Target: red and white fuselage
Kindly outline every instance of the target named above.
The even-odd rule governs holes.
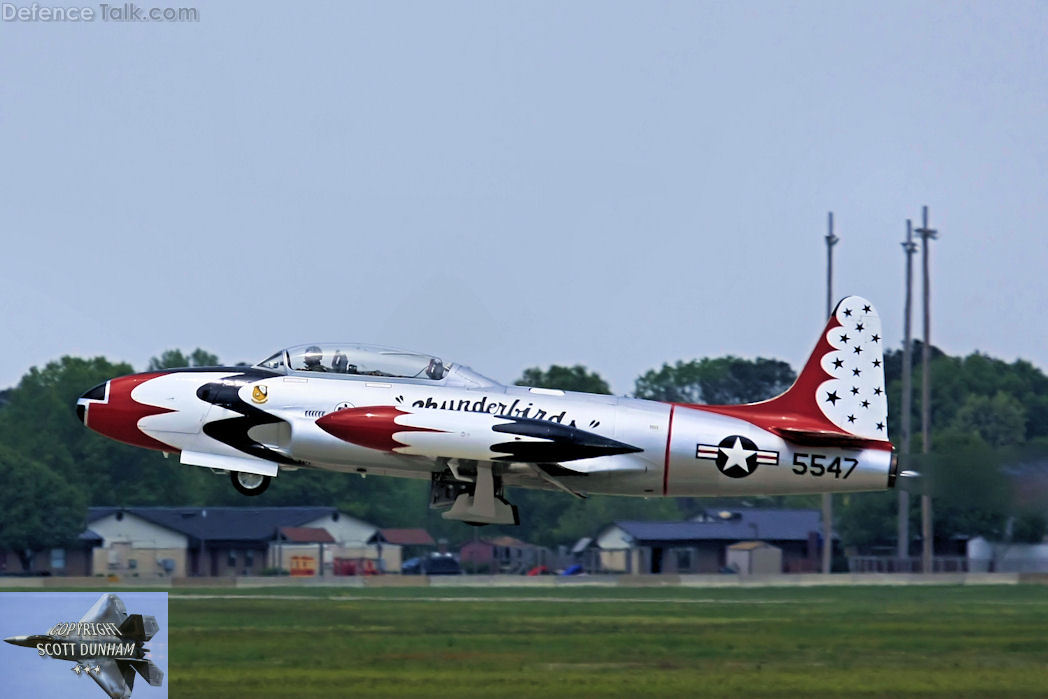
[[[490,476],[497,492],[504,486],[566,489],[571,492],[645,496],[695,496],[877,490],[892,486],[895,476],[887,419],[880,320],[870,303],[856,296],[840,302],[794,386],[781,396],[761,403],[733,406],[689,405],[498,384],[460,365],[448,365],[428,355],[347,344],[317,345],[287,349],[252,367],[182,369],[119,377],[90,390],[77,403],[86,426],[122,442],[179,454],[182,462],[267,479],[286,469],[313,468],[369,474],[413,477],[483,485]]]

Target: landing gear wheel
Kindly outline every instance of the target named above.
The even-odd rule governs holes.
[[[245,472],[231,471],[230,475],[233,486],[237,491],[246,496],[256,496],[261,494],[266,491],[271,481],[271,477]]]

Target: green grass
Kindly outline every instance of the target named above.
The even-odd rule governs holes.
[[[195,590],[177,591],[170,596],[170,676],[172,696],[317,696],[356,694],[395,696],[628,696],[925,696],[958,697],[1048,696],[1048,588],[1040,586],[934,587],[840,587],[725,589],[666,588],[468,589],[464,588]],[[254,599],[250,595],[289,595],[296,599]],[[229,595],[233,599],[192,599],[199,594]]]

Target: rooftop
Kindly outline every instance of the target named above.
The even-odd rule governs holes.
[[[418,528],[413,529],[409,528],[391,528],[387,529],[381,529],[371,538],[374,540],[380,540],[386,543],[405,546],[415,545],[426,546],[435,546],[436,543],[432,537],[426,530]]]
[[[821,513],[817,510],[783,510],[760,508],[739,508],[725,513],[712,510],[699,516],[699,520],[642,522],[638,521],[617,521],[613,523],[636,541],[659,541],[670,542],[708,540],[729,540],[738,541],[759,539],[773,541],[806,541],[812,533],[821,531]]]
[[[279,531],[281,539],[285,541],[297,543],[335,543],[335,540],[327,530],[321,528],[311,527],[281,527]]]
[[[107,516],[124,512],[198,540],[247,541],[268,541],[275,538],[279,529],[286,527],[300,527],[326,517],[334,523],[344,516],[335,507],[93,507],[88,510],[87,525]]]

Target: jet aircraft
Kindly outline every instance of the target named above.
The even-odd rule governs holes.
[[[161,686],[164,674],[146,655],[149,649],[143,645],[159,631],[156,617],[128,613],[122,600],[116,594],[103,594],[78,623],[58,623],[45,634],[11,637],[4,639],[7,643],[36,649],[39,655],[77,663],[72,669],[78,677],[85,674],[92,679],[113,699],[125,699],[131,696],[136,671],[152,686]]]
[[[90,389],[77,402],[77,413],[87,427],[122,442],[178,455],[181,463],[230,474],[233,486],[244,495],[260,495],[279,473],[307,468],[430,480],[430,507],[445,510],[443,517],[475,524],[519,524],[516,508],[506,500],[506,487],[558,489],[581,498],[593,493],[649,497],[808,493],[876,490],[894,487],[898,467],[888,435],[880,318],[869,301],[852,295],[838,303],[794,385],[778,398],[745,405],[692,405],[499,384],[462,365],[421,353],[347,343],[303,345],[278,351],[254,366],[172,369],[114,378]]]

